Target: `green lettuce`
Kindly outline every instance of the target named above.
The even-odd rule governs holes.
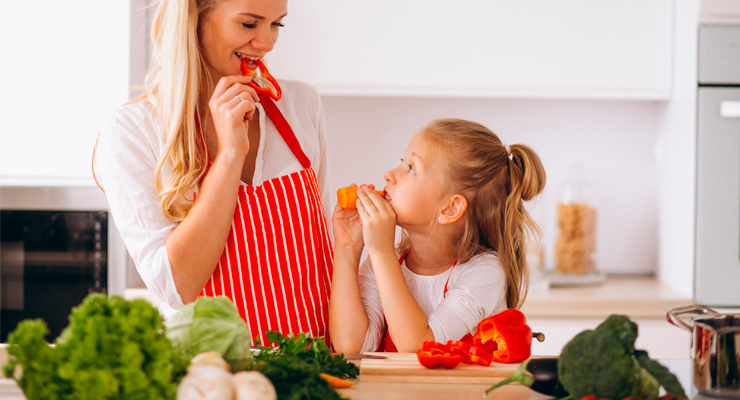
[[[252,354],[250,350],[251,341],[248,327],[229,298],[225,296],[213,297],[200,297],[194,302],[183,306],[166,325],[166,335],[178,352],[189,360],[201,353],[209,351],[218,352],[230,365],[232,372],[242,371],[248,369],[252,360]]]

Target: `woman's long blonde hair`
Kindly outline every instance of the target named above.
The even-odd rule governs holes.
[[[508,308],[519,308],[526,297],[529,277],[526,258],[526,235],[540,236],[540,229],[525,208],[523,201],[530,200],[543,190],[546,179],[545,171],[539,157],[530,147],[520,144],[510,145],[510,152],[494,133],[481,124],[459,119],[440,119],[432,122],[422,130],[422,135],[443,151],[439,152],[446,166],[445,186],[449,193],[460,193],[467,199],[468,207],[465,217],[463,230],[456,244],[458,262],[463,263],[478,254],[491,250],[495,251],[506,275],[506,299]]]
[[[165,139],[165,145],[155,171],[155,181],[164,215],[174,221],[180,221],[186,216],[192,204],[192,199],[187,199],[186,194],[195,188],[206,170],[206,150],[195,120],[196,112],[202,117],[207,115],[208,91],[212,83],[200,48],[198,26],[201,16],[213,7],[215,0],[161,0],[152,24],[151,34],[156,66],[147,76],[145,96],[157,109]],[[163,177],[163,166],[168,162],[174,167]]]

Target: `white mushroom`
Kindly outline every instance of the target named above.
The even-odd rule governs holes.
[[[232,379],[236,395],[235,400],[276,400],[277,396],[275,388],[271,381],[261,373],[256,371],[243,371],[233,374]]]
[[[191,366],[201,365],[202,366],[208,365],[218,367],[230,372],[230,368],[228,364],[221,356],[218,352],[212,351],[204,352],[197,355],[191,360],[190,365]]]
[[[234,400],[234,386],[232,382],[232,374],[219,366],[209,365],[190,365],[186,375],[178,386],[177,395],[177,400]]]

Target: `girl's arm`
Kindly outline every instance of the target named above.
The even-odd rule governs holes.
[[[346,210],[337,204],[334,210],[332,221],[335,242],[331,292],[329,304],[329,329],[332,342],[335,351],[345,353],[358,353],[362,347],[368,327],[368,318],[362,301],[358,278],[358,270],[363,249],[362,232],[358,215],[356,210]]]
[[[412,352],[420,348],[425,340],[434,340],[434,336],[428,324],[427,316],[416,301],[407,285],[394,250],[395,228],[396,218],[395,213],[389,203],[371,190],[361,190],[357,192],[359,197],[358,212],[362,220],[365,246],[372,262],[379,293],[387,324],[395,345],[399,352]]]

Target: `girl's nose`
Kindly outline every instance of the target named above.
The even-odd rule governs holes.
[[[384,173],[384,180],[385,180],[387,184],[391,184],[395,183],[395,177],[393,174],[393,170],[391,170]]]

